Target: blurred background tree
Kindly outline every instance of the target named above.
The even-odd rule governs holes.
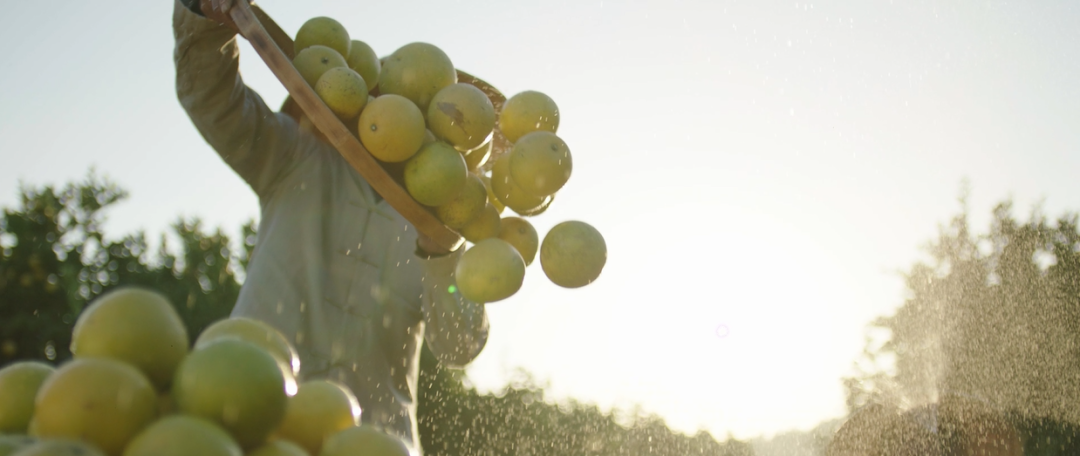
[[[164,235],[153,249],[142,231],[115,238],[102,232],[105,211],[128,195],[115,184],[91,171],[85,180],[59,187],[20,188],[20,208],[5,208],[0,223],[0,366],[19,360],[39,360],[58,364],[72,357],[69,348],[72,328],[81,311],[96,297],[118,286],[133,285],[148,287],[165,294],[181,316],[192,341],[210,323],[228,317],[239,294],[243,274],[255,242],[256,225],[251,221],[240,228],[241,250],[233,249],[230,238],[219,229],[209,233],[198,219],[180,219],[170,227],[180,245],[171,250]],[[608,412],[572,400],[557,404],[545,400],[542,388],[526,374],[495,394],[482,394],[464,383],[463,371],[442,368],[426,347],[422,353],[419,386],[418,417],[421,439],[426,454],[444,456],[487,454],[548,455],[658,455],[753,456],[752,446],[729,437],[723,444],[705,432],[689,436],[670,430],[658,416],[617,410]]]
[[[935,402],[941,394],[956,393],[983,400],[1006,412],[1025,438],[1025,455],[1080,455],[1080,334],[1080,228],[1076,214],[1064,214],[1051,223],[1038,207],[1024,223],[1013,217],[1011,202],[1005,201],[995,206],[987,234],[977,235],[970,229],[966,198],[961,198],[962,211],[940,230],[939,237],[926,248],[931,261],[914,265],[905,275],[908,297],[894,315],[877,318],[869,329],[887,334],[885,341],[869,340],[863,356],[856,364],[859,373],[844,380],[850,411],[873,401],[892,403],[907,408]]]

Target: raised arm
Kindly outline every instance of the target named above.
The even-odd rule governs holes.
[[[286,115],[272,111],[256,92],[244,85],[238,70],[239,51],[234,29],[195,12],[200,10],[197,0],[189,7],[190,0],[175,0],[173,22],[175,41],[176,88],[179,101],[202,136],[232,169],[261,197],[268,193],[297,159],[299,130],[295,122]]]

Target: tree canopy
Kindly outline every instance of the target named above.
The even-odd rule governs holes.
[[[851,411],[871,402],[894,404],[908,408],[935,402],[943,394],[958,394],[984,402],[1006,413],[1025,436],[1025,454],[1080,454],[1080,341],[1080,226],[1076,213],[1066,213],[1052,221],[1037,207],[1024,222],[1014,218],[1012,202],[1006,201],[995,206],[988,231],[978,235],[970,228],[967,206],[940,230],[939,237],[928,245],[929,261],[916,264],[905,275],[908,296],[895,314],[876,319],[870,327],[889,335],[884,343],[869,342],[857,374],[844,380]]]

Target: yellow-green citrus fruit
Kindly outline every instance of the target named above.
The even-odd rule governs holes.
[[[465,156],[467,168],[471,171],[476,171],[488,161],[492,151],[493,141],[490,139],[477,148],[463,152],[464,158]]]
[[[72,439],[49,439],[39,441],[30,445],[21,448],[10,455],[14,456],[104,456],[105,454],[94,446],[86,442]]]
[[[404,180],[407,191],[419,204],[436,207],[448,202],[464,189],[469,174],[466,168],[464,159],[460,153],[444,142],[436,142],[424,146],[407,162],[404,171]]]
[[[533,210],[543,205],[544,198],[531,195],[524,190],[512,179],[510,163],[511,158],[509,153],[498,158],[492,166],[491,185],[496,198],[505,205],[519,214]]]
[[[369,425],[362,425],[340,431],[329,437],[325,442],[320,456],[410,456],[408,448],[400,438],[391,436]]]
[[[515,95],[506,101],[499,115],[499,127],[507,140],[513,143],[526,134],[536,131],[556,132],[559,124],[559,111],[554,101],[545,94],[535,91],[525,91]]]
[[[253,451],[249,452],[246,456],[318,456],[318,453],[309,453],[298,445],[287,440],[278,439],[267,443]]]
[[[378,84],[380,93],[401,95],[413,101],[423,112],[427,112],[430,102],[437,92],[449,85],[457,83],[457,73],[449,57],[439,48],[428,43],[416,42],[401,47],[383,61]]]
[[[490,238],[478,242],[462,254],[455,269],[455,278],[458,289],[464,298],[477,303],[487,303],[499,301],[508,298],[519,290],[523,282],[526,266],[521,256],[515,248],[506,241],[496,238]]]
[[[540,252],[541,265],[548,278],[557,285],[567,288],[577,288],[592,283],[600,274],[606,262],[607,256],[606,243],[601,233],[589,224],[578,221],[567,221],[554,226],[546,235],[541,245]]]
[[[79,439],[90,443],[109,455],[119,455],[129,441],[157,417],[158,396],[150,382],[138,369],[120,361],[103,358],[74,359],[61,366],[43,384],[36,397],[32,428],[35,436],[43,438]]]
[[[251,343],[235,338],[222,338],[191,353],[178,368],[172,391],[178,409],[183,413],[208,419],[218,424],[231,434],[244,449],[251,449],[264,443],[266,438],[281,422],[284,416],[287,400],[284,372],[279,368],[279,363],[265,350]]]
[[[348,67],[360,74],[364,79],[369,90],[373,89],[377,86],[381,69],[381,63],[375,52],[369,45],[362,41],[357,40],[353,40],[351,46],[347,59]]]
[[[423,144],[425,133],[425,126],[422,113],[413,102],[399,95],[385,94],[370,101],[359,117],[358,131],[362,145],[376,158],[385,162],[397,163],[407,160],[415,155]]]
[[[0,434],[0,456],[9,456],[21,449],[37,443],[38,439],[25,435],[20,435],[12,434],[6,435]]]
[[[293,374],[298,373],[300,365],[299,357],[296,351],[283,334],[273,327],[266,323],[255,319],[244,317],[232,317],[219,320],[204,329],[195,342],[193,349],[197,350],[213,342],[226,337],[236,337],[259,346],[265,350],[278,361],[288,366]]]
[[[539,247],[539,240],[537,231],[529,222],[522,218],[518,217],[509,217],[501,219],[501,228],[498,237],[512,245],[522,257],[527,267],[531,264],[535,257]]]
[[[238,444],[227,432],[211,421],[196,416],[174,415],[154,422],[133,439],[124,451],[123,456],[242,456],[243,452]]]
[[[131,287],[123,287],[98,296],[79,317],[73,329],[71,350],[75,358],[105,357],[123,361],[140,369],[160,391],[165,391],[171,381],[176,367],[188,352],[189,340],[185,326],[175,309],[164,295],[155,291]]]
[[[487,191],[481,179],[476,175],[469,173],[465,187],[450,201],[436,208],[436,215],[445,225],[453,229],[460,229],[480,214],[487,202]]]
[[[0,434],[25,434],[34,411],[34,399],[41,386],[45,381],[55,370],[52,366],[44,363],[32,361],[15,362],[0,369]]]
[[[347,67],[347,63],[340,53],[331,48],[321,45],[313,45],[298,52],[292,63],[307,83],[314,89],[320,77],[326,72],[332,68],[341,67]]]
[[[333,49],[343,56],[349,55],[351,43],[350,37],[345,27],[337,21],[328,17],[315,17],[305,22],[298,31],[294,43],[294,52],[298,53],[315,45],[321,45]]]
[[[540,206],[524,211],[517,212],[518,214],[524,217],[532,217],[540,215],[544,213],[550,206],[553,203],[555,195],[550,195],[544,198],[544,202]]]
[[[498,212],[491,203],[487,203],[481,213],[459,230],[460,233],[467,241],[475,243],[487,239],[497,237],[501,228],[501,220]]]
[[[496,196],[493,189],[490,176],[482,175],[481,178],[485,186],[488,193],[488,202],[493,205],[495,209],[497,214],[501,214],[504,210],[505,206]]]
[[[534,196],[543,197],[556,193],[569,180],[572,170],[572,157],[570,151],[565,142],[553,133],[542,131],[527,134],[519,139],[514,145],[510,153],[510,168],[511,176],[518,185],[529,194]]]
[[[445,140],[456,148],[466,150],[477,148],[490,138],[496,122],[495,109],[489,98],[478,88],[470,84],[456,83],[444,87],[433,96],[427,111],[427,120],[429,127],[435,135]]]
[[[319,78],[314,88],[316,93],[341,120],[353,120],[359,115],[369,100],[368,88],[362,76],[352,69],[345,67],[336,67],[328,70]]]
[[[306,381],[300,385],[297,393],[289,399],[285,418],[276,433],[280,437],[296,443],[313,455],[319,454],[326,438],[340,431],[358,425],[360,408],[353,394],[345,387],[335,382],[324,380]]]

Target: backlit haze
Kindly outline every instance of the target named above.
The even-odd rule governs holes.
[[[863,347],[866,322],[895,309],[905,296],[899,272],[923,257],[920,248],[960,207],[956,199],[968,179],[973,226],[982,231],[994,203],[1012,196],[1020,219],[1039,201],[1050,215],[1080,208],[1080,3],[1065,1],[900,0],[792,1],[410,1],[266,0],[260,3],[291,35],[311,16],[333,16],[383,56],[414,40],[442,47],[457,67],[485,79],[508,95],[534,89],[550,95],[560,107],[560,134],[574,154],[573,176],[548,212],[531,220],[541,235],[560,220],[579,219],[596,226],[608,240],[609,260],[597,283],[571,291],[551,284],[534,262],[518,295],[488,306],[492,329],[487,348],[467,370],[470,381],[485,391],[500,388],[521,367],[549,386],[549,399],[573,398],[607,407],[640,405],[680,431],[746,438],[813,426],[846,413],[841,382]],[[14,207],[19,183],[36,186],[82,179],[92,165],[132,193],[109,214],[106,234],[146,230],[155,241],[177,216],[197,216],[237,238],[241,222],[259,216],[254,194],[203,141],[175,98],[170,1],[125,0],[113,2],[6,2],[0,27],[0,206]],[[286,93],[246,43],[241,50],[241,73],[271,106],[279,107]]]

